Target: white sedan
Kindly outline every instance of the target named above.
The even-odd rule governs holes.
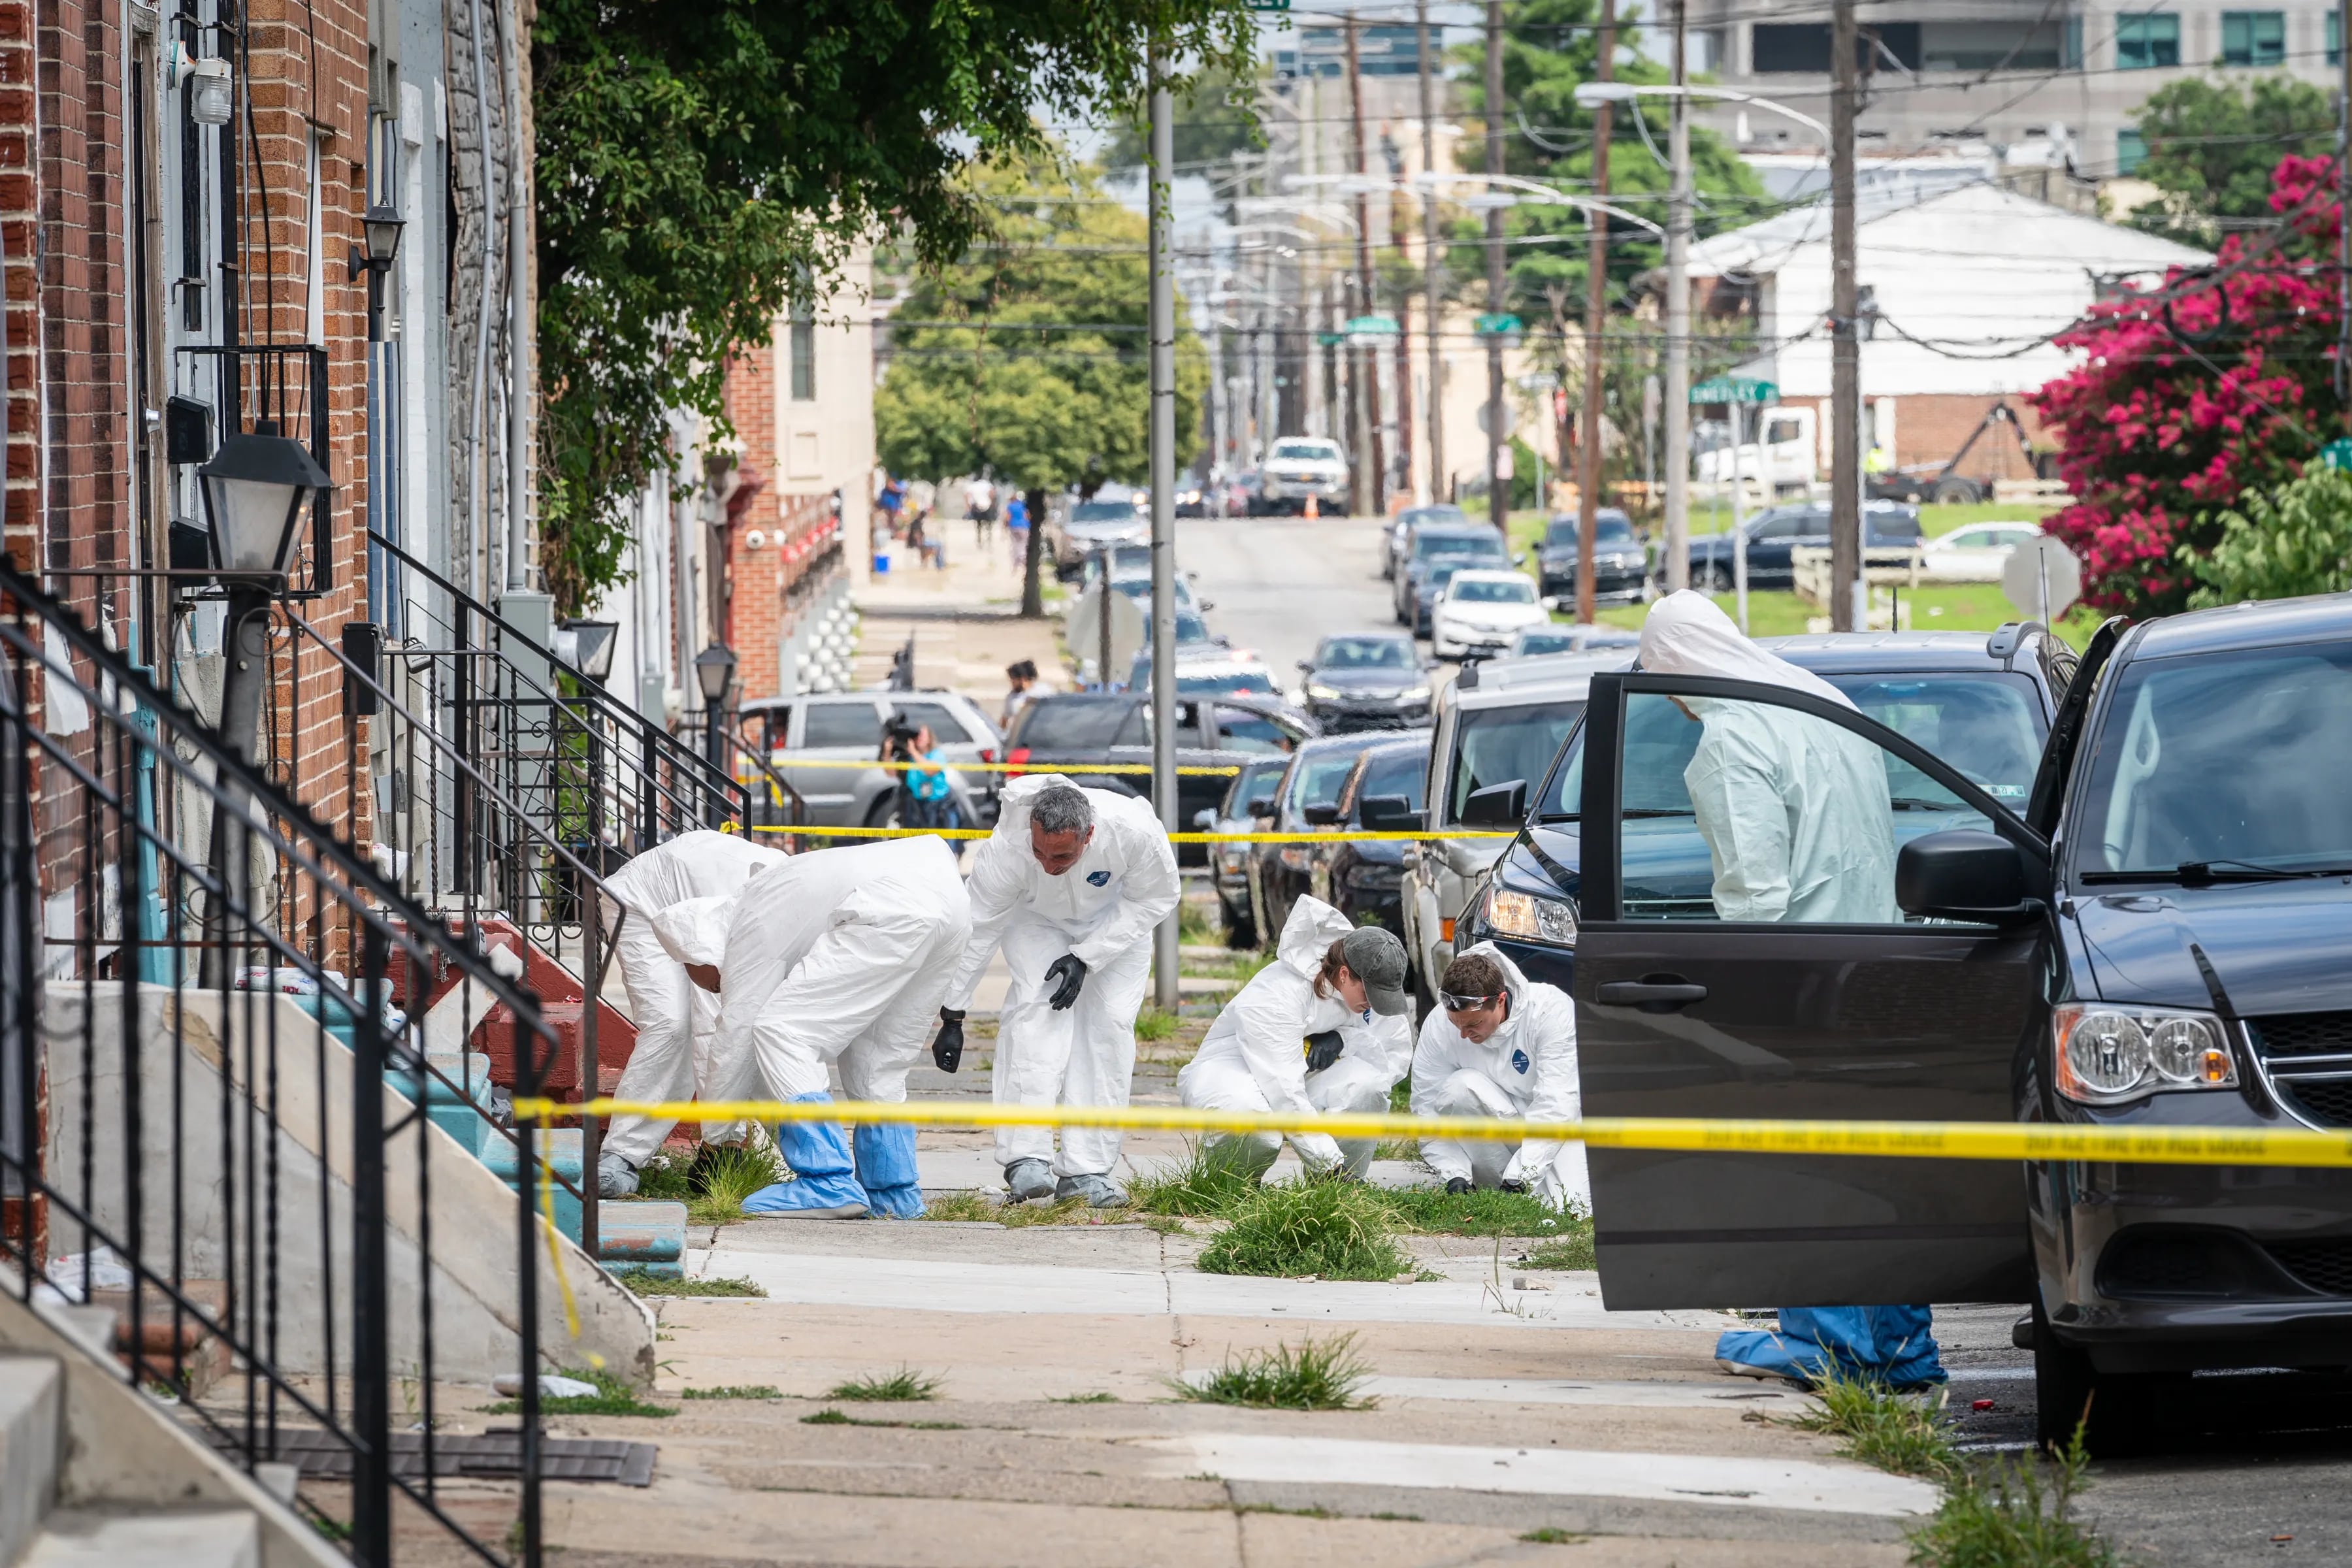
[[[1454,573],[1433,605],[1432,616],[1432,653],[1443,658],[1506,654],[1522,629],[1549,621],[1549,614],[1538,601],[1534,580],[1518,572],[1507,570],[1463,570]]]
[[[1925,542],[1920,558],[1925,576],[1938,582],[1999,582],[2011,553],[2018,545],[2042,533],[2040,526],[2028,521],[1974,522]]]

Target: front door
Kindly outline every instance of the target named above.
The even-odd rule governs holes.
[[[1990,827],[2046,866],[2047,847],[2008,810],[1916,744],[1848,709],[1774,687],[1661,675],[1596,676],[1585,720],[1580,927],[1574,984],[1586,1115],[1789,1120],[2013,1121],[2019,1084],[2043,1027],[2042,928],[1925,922],[1896,910],[1893,871],[1899,846],[1929,831]],[[2014,1163],[1593,1150],[1591,1158],[1600,1279],[1608,1308],[1757,1307],[2024,1300],[2028,1283],[2023,1174]]]

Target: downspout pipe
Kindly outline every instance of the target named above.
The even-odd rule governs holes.
[[[479,569],[467,574],[478,598],[488,602],[491,568],[490,533],[487,521],[487,412],[490,334],[488,316],[496,257],[496,203],[490,198],[489,143],[490,118],[483,36],[485,20],[481,0],[471,0],[471,37],[481,174],[483,242],[477,317],[477,348],[470,425],[469,555]]]
[[[509,199],[508,227],[508,347],[509,358],[507,588],[524,590],[527,580],[534,339],[530,318],[529,171],[524,148],[525,109],[521,83],[521,0],[504,0],[502,6],[502,48],[506,101]]]

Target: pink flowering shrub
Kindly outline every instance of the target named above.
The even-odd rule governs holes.
[[[2084,325],[2058,341],[2087,354],[2079,368],[2047,384],[2028,399],[2061,446],[2060,472],[2078,500],[2043,525],[2083,557],[2088,605],[2142,616],[2185,609],[2195,578],[2178,552],[2183,544],[2202,556],[2222,531],[2217,513],[2249,489],[2270,489],[2296,477],[2323,443],[2344,433],[2347,418],[2332,387],[2337,324],[2335,255],[2339,214],[2332,161],[2288,156],[2273,174],[2272,210],[2284,216],[2288,229],[2230,236],[2219,249],[2220,287],[2198,288],[2195,274],[2174,269],[2160,287],[2095,307]],[[2173,298],[2168,327],[2159,291],[2196,289]]]

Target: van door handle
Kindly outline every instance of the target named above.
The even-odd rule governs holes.
[[[1605,1005],[1633,1005],[1648,1012],[1669,1012],[1706,999],[1709,992],[1706,985],[1685,982],[1675,976],[1662,976],[1637,982],[1613,982],[1601,984],[1596,992],[1596,1001]]]

